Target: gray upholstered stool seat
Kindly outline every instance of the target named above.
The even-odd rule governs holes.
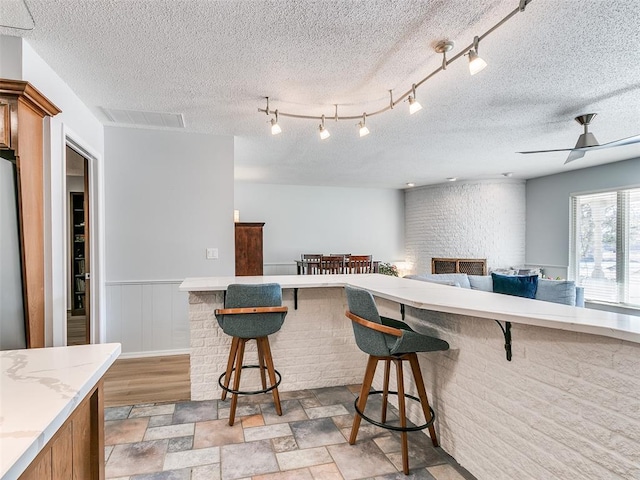
[[[281,376],[274,367],[269,343],[268,336],[280,330],[287,312],[287,307],[282,306],[282,292],[279,284],[272,283],[268,284],[232,284],[228,286],[225,297],[225,308],[216,310],[215,315],[220,326],[226,334],[233,337],[226,370],[219,378],[219,385],[223,389],[222,400],[226,399],[227,392],[232,393],[229,420],[229,426],[234,424],[238,395],[243,394],[247,395],[272,392],[277,415],[282,415],[278,389]],[[240,390],[241,371],[245,368],[259,368],[262,388],[255,390]],[[259,365],[243,365],[245,345],[248,340],[256,340]],[[233,388],[229,387],[232,373],[234,377]],[[270,385],[267,388],[266,373],[268,373]]]
[[[380,427],[401,432],[403,467],[404,474],[409,474],[407,432],[428,428],[434,446],[439,446],[434,426],[435,414],[429,404],[416,353],[447,350],[450,346],[444,340],[415,332],[403,322],[380,316],[372,295],[367,291],[347,286],[346,291],[349,310],[345,313],[352,321],[356,343],[363,352],[370,354],[360,394],[355,402],[356,413],[352,427],[349,444],[355,443],[362,418]],[[423,425],[407,427],[405,399],[420,401],[425,420]],[[368,397],[372,394],[382,394],[382,413],[380,422],[374,420],[364,414]],[[386,423],[387,398],[390,394],[398,396],[400,427]],[[404,388],[403,361],[408,361],[412,371],[419,398],[406,394]],[[377,365],[382,359],[385,363],[383,391],[371,390],[371,388]],[[390,366],[392,362],[396,365],[397,391],[389,391]]]

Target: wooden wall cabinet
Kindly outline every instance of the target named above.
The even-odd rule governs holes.
[[[263,275],[263,229],[264,223],[235,223],[235,276],[252,276]]]
[[[19,233],[20,239],[26,338],[27,348],[44,347],[44,226],[43,123],[44,117],[57,115],[61,111],[28,82],[0,79],[0,156],[15,162],[17,168]]]

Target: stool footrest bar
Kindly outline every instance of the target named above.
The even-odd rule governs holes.
[[[354,402],[354,406],[357,414],[368,422],[379,427],[390,430],[403,432],[414,431],[419,431],[429,427],[435,422],[435,411],[430,406],[431,419],[422,425],[410,427],[401,427],[377,421],[372,419],[359,410],[358,405],[359,395]],[[403,396],[420,403],[420,399],[412,395],[406,394]],[[383,394],[383,390],[371,390],[368,394],[368,396],[375,394]],[[398,391],[388,391],[388,395],[398,395]]]
[[[218,383],[221,388],[227,392],[234,394],[243,395],[255,395],[260,394],[267,393],[275,389],[280,385],[281,381],[281,375],[279,371],[274,369],[274,372],[277,377],[277,380],[275,384],[267,388],[254,391],[250,391],[234,390],[230,388],[225,386],[222,382],[227,372],[221,374],[218,379]],[[248,368],[257,369],[262,369],[267,372],[267,367],[262,367],[259,365],[244,365],[240,368],[244,369]],[[234,372],[237,368],[234,368],[230,371]]]

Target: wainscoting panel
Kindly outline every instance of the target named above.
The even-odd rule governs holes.
[[[264,275],[297,275],[297,267],[295,263],[264,263],[263,269]]]
[[[143,281],[139,282],[108,282],[106,286],[107,300],[107,342],[121,342],[123,354],[131,356],[162,353],[169,354],[173,351],[182,353],[189,348],[188,294],[178,290],[181,281]]]

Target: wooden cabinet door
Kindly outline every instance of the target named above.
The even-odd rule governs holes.
[[[252,276],[263,275],[263,229],[264,223],[235,223],[235,256],[236,276]]]

